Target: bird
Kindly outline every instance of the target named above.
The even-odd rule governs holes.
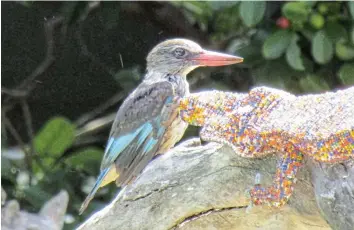
[[[137,87],[125,100],[119,108],[113,123],[111,129],[100,168],[100,173],[92,189],[84,201],[79,211],[80,216],[83,213],[99,188],[115,181],[118,187],[124,187],[132,182],[143,170],[146,166],[155,156],[165,153],[177,143],[182,137],[188,125],[178,116],[177,99],[189,95],[189,85],[186,78],[187,74],[198,67],[205,66],[220,66],[234,64],[242,62],[243,58],[236,56],[203,49],[200,45],[193,41],[180,38],[176,38],[163,41],[157,45],[151,50],[146,59],[147,63],[146,72],[141,83]]]

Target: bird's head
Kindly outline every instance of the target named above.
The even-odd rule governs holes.
[[[147,70],[150,72],[154,72],[175,74],[186,75],[191,71],[196,68],[202,66],[217,66],[228,65],[242,62],[243,58],[231,55],[210,51],[203,49],[201,46],[194,42],[186,39],[171,39],[163,42],[154,47],[147,57]]]

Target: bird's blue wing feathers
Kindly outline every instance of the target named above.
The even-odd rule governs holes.
[[[115,161],[117,161],[116,164],[121,171],[119,181],[124,184],[127,181],[138,174],[153,156],[155,151],[152,151],[157,148],[159,143],[163,137],[164,132],[166,128],[159,122],[155,122],[160,120],[159,115],[158,117],[149,122],[146,122],[143,124],[132,133],[122,136],[115,138],[116,137],[111,137],[108,143],[106,152],[105,157],[102,162],[102,165],[111,165]],[[135,166],[142,164],[144,165],[138,168]],[[143,161],[142,159],[147,159],[147,161]],[[105,168],[101,169],[104,171]]]
[[[146,122],[135,130],[134,132],[121,136],[117,138],[113,137],[110,137],[106,148],[104,157],[101,166],[101,171],[98,177],[94,186],[83,203],[80,209],[80,214],[84,211],[88,205],[90,201],[98,190],[105,177],[107,176],[111,168],[112,163],[124,152],[135,157],[131,161],[130,165],[135,165],[132,167],[128,167],[128,171],[123,171],[118,180],[123,183],[127,180],[131,179],[130,174],[134,173],[136,170],[135,166],[139,165],[140,161],[139,160],[144,157],[147,153],[151,153],[153,149],[157,147],[157,145],[163,134],[165,130],[165,126],[161,126],[158,128],[157,135],[152,135],[154,131],[153,126],[150,122]],[[160,117],[157,118],[152,121],[156,123],[156,120],[160,120]],[[139,173],[140,171],[135,172]]]
[[[128,183],[142,171],[155,154],[159,145],[162,140],[167,126],[166,121],[169,121],[173,112],[172,109],[174,90],[169,82],[164,81],[151,84],[143,82],[123,103],[118,111],[116,118],[112,126],[110,137],[107,144],[101,165],[101,171],[95,185],[85,200],[80,210],[81,214],[102,184],[106,177],[110,177],[110,173],[114,169],[119,178],[116,181],[118,185],[124,185]]]
[[[147,129],[143,127],[148,126],[148,124],[144,124],[141,126],[133,132],[122,136],[118,137],[111,136],[106,147],[105,152],[101,165],[101,169],[103,169],[112,164],[121,152],[129,146],[132,141],[138,136],[140,137],[138,138],[143,138],[143,135],[141,135],[142,130],[147,130]]]
[[[113,132],[109,139],[101,165],[101,171],[111,166],[115,161],[119,175],[119,184],[123,184],[139,174],[140,172],[153,157],[159,144],[162,139],[166,129],[164,122],[169,119],[170,111],[163,109],[173,102],[173,96],[172,95],[165,97],[165,100],[159,102],[155,102],[155,107],[161,107],[160,111],[148,120],[143,122],[138,126],[137,124],[133,130],[125,130],[125,134],[117,133]]]

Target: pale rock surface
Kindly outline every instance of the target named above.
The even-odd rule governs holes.
[[[69,200],[69,196],[67,192],[63,190],[55,196],[45,203],[38,214],[30,213],[25,211],[21,211],[19,204],[16,200],[12,200],[5,202],[6,194],[2,188],[2,201],[6,205],[2,207],[1,212],[1,229],[4,230],[59,230],[63,228],[64,218]]]
[[[353,229],[350,221],[354,216],[350,216],[352,208],[343,206],[344,201],[348,202],[353,191],[353,185],[348,178],[353,178],[353,164],[349,165],[345,175],[346,184],[338,181],[343,179],[341,170],[331,178],[342,186],[335,189],[337,196],[342,188],[346,190],[346,199],[332,199],[332,203],[339,205],[343,209],[336,209],[341,212],[334,215],[331,207],[323,206],[323,200],[319,199],[320,195],[317,190],[322,186],[317,185],[315,190],[312,184],[321,184],[320,180],[324,178],[323,168],[313,167],[311,170],[314,182],[311,182],[311,175],[306,167],[301,168],[293,194],[288,204],[279,209],[272,209],[265,206],[255,207],[247,211],[248,201],[245,191],[253,186],[257,172],[261,173],[263,184],[270,185],[275,171],[276,160],[275,156],[262,159],[248,159],[239,157],[231,148],[215,143],[209,143],[200,147],[196,138],[183,143],[167,153],[157,158],[150,163],[141,175],[133,184],[127,187],[106,207],[92,216],[77,229],[83,230],[96,229],[145,230],[152,229],[156,230],[173,229],[187,230],[192,229],[313,229],[332,229],[323,217],[324,216],[334,229]],[[321,189],[321,194],[335,190],[334,186]],[[332,170],[337,167],[343,168],[343,164],[326,166]],[[318,208],[315,196],[322,207],[322,211]],[[338,214],[346,217],[338,219]],[[309,167],[314,163],[308,163]]]

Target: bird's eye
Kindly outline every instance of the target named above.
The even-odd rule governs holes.
[[[175,57],[178,58],[182,58],[186,56],[187,55],[187,51],[185,49],[181,48],[176,48],[173,52]]]

